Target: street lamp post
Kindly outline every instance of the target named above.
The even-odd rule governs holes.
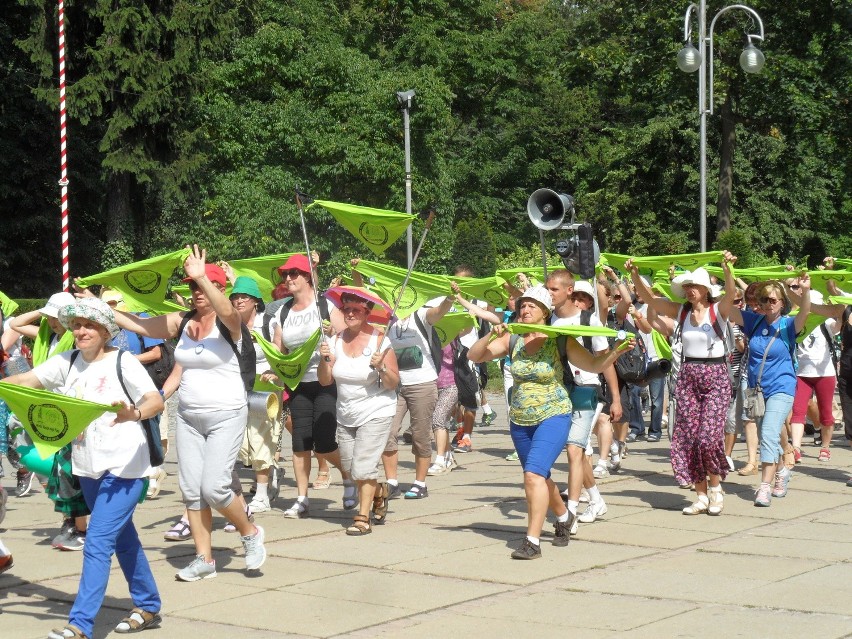
[[[404,135],[405,167],[406,207],[406,213],[411,215],[412,211],[412,180],[411,165],[409,112],[416,92],[412,90],[396,92],[396,96],[400,109],[403,114]],[[407,227],[407,265],[409,269],[412,267],[413,257],[413,237],[412,224]]]
[[[698,102],[700,122],[700,251],[706,252],[707,226],[707,207],[706,186],[707,178],[706,145],[706,134],[707,114],[713,114],[713,35],[716,22],[722,15],[733,9],[740,9],[751,15],[759,24],[759,34],[746,34],[747,43],[740,57],[740,65],[746,73],[759,73],[764,66],[765,60],[763,53],[753,44],[753,40],[764,41],[764,27],[760,16],[750,7],[738,4],[724,7],[715,16],[710,24],[708,36],[707,29],[706,0],[700,0],[698,4],[693,3],[687,8],[684,20],[684,47],[678,52],[677,63],[681,70],[688,73],[699,71]],[[697,13],[699,49],[692,45],[692,15]],[[709,61],[709,97],[708,92],[708,59]]]

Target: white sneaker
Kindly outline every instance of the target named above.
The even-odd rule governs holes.
[[[268,484],[268,493],[269,501],[272,502],[278,497],[280,489],[279,482],[279,468],[273,464],[270,469],[270,476]]]
[[[726,461],[730,472],[734,472],[736,469],[734,463],[734,462],[731,456],[726,455]]]
[[[176,574],[176,578],[180,581],[189,582],[197,581],[203,579],[215,578],[217,576],[216,569],[215,560],[211,563],[206,562],[203,555],[198,555],[191,563]]]
[[[581,523],[592,523],[599,517],[607,513],[607,507],[604,501],[600,500],[600,502],[590,503],[586,509],[578,518]]]
[[[269,497],[263,498],[255,496],[249,504],[249,509],[254,513],[261,513],[269,511],[271,509]]]
[[[443,474],[450,472],[451,468],[447,463],[441,463],[433,462],[427,470],[427,476],[435,476]]]
[[[595,466],[593,470],[593,476],[597,479],[608,477],[610,474],[605,461],[601,460]]]
[[[307,502],[301,502],[297,500],[290,508],[284,511],[283,516],[286,518],[294,518],[296,519],[308,516],[309,506]]]
[[[589,503],[590,500],[589,495],[586,489],[582,487],[581,492],[579,498],[579,502],[582,503]],[[567,490],[566,493],[567,495]]]
[[[450,453],[447,459],[447,466],[450,471],[455,470],[458,466],[458,464],[454,457],[451,453]]]
[[[610,454],[610,471],[616,471],[620,469],[623,454],[623,450],[622,444],[615,442],[611,445]]]
[[[255,526],[256,530],[256,534],[247,536],[241,538],[245,551],[246,571],[252,571],[258,570],[265,562],[267,554],[264,544],[265,536],[264,529],[260,526]]]

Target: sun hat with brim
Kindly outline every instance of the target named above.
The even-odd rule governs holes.
[[[207,263],[205,266],[205,273],[208,279],[212,282],[220,284],[223,288],[227,286],[227,277],[223,269],[216,264]],[[185,283],[193,282],[193,278],[186,277],[180,280]]]
[[[592,286],[589,282],[584,280],[580,280],[575,282],[573,290],[573,293],[583,293],[591,297],[594,302],[595,299],[595,294],[594,290]]]
[[[121,330],[115,322],[115,316],[113,310],[107,303],[100,299],[96,298],[83,298],[72,304],[64,306],[60,309],[58,318],[60,322],[66,329],[71,330],[71,323],[76,318],[82,318],[96,323],[106,328],[113,339]]]
[[[232,297],[237,294],[242,294],[247,295],[257,300],[257,310],[262,313],[265,308],[261,292],[257,283],[254,279],[248,276],[238,276],[228,297]]]
[[[708,272],[702,266],[692,271],[688,271],[676,276],[671,283],[671,288],[672,292],[676,297],[686,299],[684,285],[697,285],[704,286],[709,292],[712,298],[718,298],[721,292],[720,288],[712,283]]]
[[[123,295],[119,290],[103,288],[99,298],[110,305],[115,304],[114,309],[121,311],[127,311],[127,307],[123,299]]]
[[[311,272],[311,265],[306,255],[302,254],[295,254],[290,256],[284,264],[277,269],[280,275],[281,274],[292,269],[296,269],[308,274]]]
[[[367,323],[382,324],[386,324],[391,316],[392,310],[389,304],[370,291],[362,287],[348,286],[340,286],[329,289],[323,295],[338,308],[342,309],[343,305],[342,296],[346,294],[359,297],[366,302],[370,302],[374,304],[367,318]]]
[[[524,299],[528,299],[537,303],[545,312],[546,317],[550,316],[552,304],[552,298],[550,292],[543,286],[538,285],[527,289],[517,300],[517,307],[519,308],[521,303]]]
[[[76,300],[72,294],[67,292],[61,292],[51,295],[44,307],[39,310],[40,314],[58,319],[59,312],[63,307],[74,304]]]

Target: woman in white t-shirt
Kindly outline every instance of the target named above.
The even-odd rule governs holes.
[[[792,440],[795,462],[799,463],[801,459],[801,444],[804,431],[804,423],[811,397],[815,396],[819,415],[819,424],[814,423],[814,429],[819,428],[821,432],[822,442],[818,458],[819,462],[828,462],[831,458],[830,446],[834,427],[833,400],[837,379],[837,369],[832,354],[829,339],[833,339],[836,332],[836,322],[832,317],[816,327],[797,347],[798,368],[796,372],[797,380],[791,419]],[[810,293],[811,303],[820,305],[824,303],[822,294],[811,289]],[[791,288],[798,289],[798,284],[792,284]]]
[[[160,623],[160,596],[132,519],[135,508],[146,488],[146,478],[151,470],[146,436],[139,422],[163,411],[163,400],[143,366],[129,353],[118,360],[120,351],[107,345],[119,331],[112,309],[100,299],[88,298],[59,309],[59,321],[75,336],[77,348],[52,357],[31,371],[10,377],[4,381],[34,388],[42,388],[81,399],[120,407],[117,413],[107,412],[92,422],[72,444],[72,465],[91,513],[85,544],[82,569],[78,591],[70,613],[68,625],[51,633],[49,639],[91,637],[96,615],[102,605],[109,577],[112,554],[116,556],[128,583],[134,608],[116,627],[116,632],[133,632]]]
[[[731,397],[731,385],[728,373],[726,345],[713,323],[724,326],[732,309],[737,288],[728,265],[737,259],[728,253],[722,264],[726,275],[725,294],[718,303],[719,292],[703,267],[681,274],[671,282],[674,296],[688,300],[684,305],[657,296],[640,277],[637,269],[629,259],[625,266],[630,272],[637,291],[657,313],[674,321],[675,339],[682,343],[682,365],[678,374],[675,391],[678,409],[671,444],[671,462],[675,477],[680,485],[694,485],[698,501],[682,510],[685,515],[709,514],[720,515],[724,507],[721,482],[729,471],[724,446],[724,428]]]
[[[365,290],[352,287],[338,287],[340,306],[346,327],[341,333],[321,345],[318,381],[325,386],[336,384],[337,438],[342,468],[354,480],[358,496],[359,513],[355,515],[353,523],[345,532],[349,535],[363,535],[372,532],[371,511],[376,521],[383,522],[387,511],[388,488],[385,483],[378,484],[378,464],[382,456],[396,409],[396,386],[400,382],[395,354],[383,332],[373,328],[369,322],[386,322],[389,312],[382,307],[382,302]],[[384,310],[384,316],[374,310]]]

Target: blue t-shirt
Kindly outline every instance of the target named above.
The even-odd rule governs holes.
[[[772,343],[767,356],[760,383],[765,397],[781,393],[795,396],[797,380],[789,344],[795,345],[796,333],[794,318],[787,316],[781,316],[772,325],[768,325],[765,316],[743,309],[744,331],[749,337],[748,386],[753,389],[757,383],[757,377],[766,348],[776,333],[780,329],[778,336]]]
[[[139,355],[154,347],[164,343],[164,340],[155,338],[144,337],[133,332],[122,329],[116,337],[111,340],[110,345],[114,347],[126,350],[135,355]],[[148,313],[138,313],[139,317],[149,317]]]

